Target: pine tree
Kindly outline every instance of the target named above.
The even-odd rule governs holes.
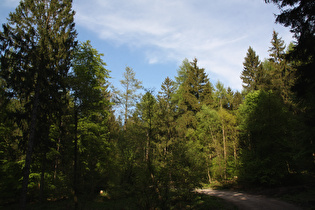
[[[148,163],[149,168],[150,168],[152,163],[153,139],[153,127],[154,121],[153,123],[154,117],[156,100],[151,91],[147,91],[143,96],[140,101],[137,105],[137,112],[143,124],[143,125],[142,129],[146,131],[146,135],[147,139],[145,149],[145,158]]]
[[[197,59],[194,59],[190,64],[187,74],[187,78],[178,89],[179,99],[178,106],[181,117],[178,120],[178,127],[180,132],[186,133],[187,129],[195,129],[197,124],[196,117],[196,113],[200,111],[202,104],[208,105],[211,103],[212,99],[211,93],[212,91],[211,85],[204,68],[199,68],[197,65]]]
[[[45,119],[44,115],[48,116],[59,111],[63,103],[59,90],[65,90],[66,86],[65,79],[69,70],[72,52],[76,43],[75,40],[76,34],[73,21],[74,15],[72,8],[72,0],[66,0],[42,1],[40,0],[25,0],[20,2],[14,13],[10,13],[8,20],[8,24],[3,25],[3,32],[1,32],[1,77],[5,78],[11,95],[25,101],[25,109],[29,116],[29,125],[28,146],[23,177],[23,183],[21,193],[21,208],[25,209],[27,189],[32,155],[34,146],[35,136],[38,131],[39,119]]]
[[[268,51],[270,52],[269,57],[270,55],[270,60],[275,63],[279,64],[283,61],[285,53],[285,47],[286,49],[284,42],[281,38],[278,37],[279,34],[275,31],[273,31],[273,33],[271,43],[272,46],[270,47]]]
[[[249,92],[254,90],[258,90],[263,82],[261,81],[263,77],[264,74],[259,57],[256,53],[250,46],[246,55],[245,60],[243,64],[244,68],[241,74],[241,78],[243,82],[243,87],[246,92]]]
[[[276,16],[276,22],[280,23],[287,27],[290,27],[290,29],[296,39],[296,44],[287,57],[290,61],[295,63],[296,67],[295,75],[297,79],[294,83],[293,90],[296,95],[296,101],[299,105],[300,110],[304,113],[304,119],[303,121],[305,125],[303,131],[304,135],[299,137],[303,140],[305,148],[301,152],[305,154],[304,160],[300,161],[309,163],[305,170],[315,171],[314,157],[315,151],[315,146],[311,137],[315,135],[315,99],[314,95],[315,89],[315,75],[314,71],[315,67],[315,23],[314,18],[315,4],[313,0],[265,0],[266,3],[273,2],[280,8],[281,13]]]
[[[156,153],[157,158],[156,165],[156,176],[160,183],[159,188],[159,194],[163,201],[161,207],[166,209],[169,207],[170,201],[171,189],[174,184],[171,179],[174,169],[172,166],[173,158],[173,153],[176,148],[175,146],[177,138],[176,127],[177,112],[176,109],[176,103],[174,100],[174,94],[176,90],[176,85],[174,81],[167,77],[162,84],[159,93],[157,97],[156,114],[156,125],[157,133],[156,138],[157,143],[156,148]]]
[[[175,128],[177,115],[176,108],[176,104],[173,97],[176,89],[175,84],[174,80],[173,82],[169,77],[167,77],[161,86],[161,90],[158,95],[157,98],[158,101],[157,106],[157,114],[156,112],[158,122],[157,122],[159,130],[159,134],[161,142],[163,146],[164,153],[168,153],[169,145],[171,145],[173,140],[176,136],[176,133]]]
[[[285,51],[285,47],[286,49],[284,42],[281,38],[278,37],[278,33],[274,31],[273,32],[271,43],[272,46],[269,49],[270,54],[268,55],[270,56],[269,61],[271,62],[272,70],[270,73],[270,76],[272,84],[272,89],[276,90],[280,92],[284,89],[286,70]]]

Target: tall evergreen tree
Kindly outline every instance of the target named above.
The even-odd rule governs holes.
[[[277,36],[280,35],[275,31],[273,31],[273,33],[271,43],[272,46],[270,47],[268,51],[270,52],[269,57],[270,55],[270,60],[275,63],[279,64],[283,61],[285,53],[285,44],[283,40]]]
[[[174,94],[176,90],[176,86],[174,81],[167,77],[162,84],[159,93],[157,97],[156,114],[156,125],[157,133],[156,138],[157,143],[156,148],[156,153],[157,159],[156,163],[157,177],[160,184],[158,185],[160,197],[162,198],[162,208],[167,208],[170,204],[170,200],[172,184],[174,184],[171,179],[173,172],[174,168],[172,167],[173,159],[173,153],[176,148],[175,147],[177,138],[176,127],[177,112],[176,109],[176,103],[174,99]]]
[[[73,24],[74,14],[71,0],[56,0],[52,1],[30,0],[23,0],[19,5],[14,12],[9,15],[8,24],[3,25],[3,31],[0,35],[1,45],[1,77],[5,78],[8,86],[8,94],[21,100],[25,101],[25,106],[26,112],[29,116],[29,123],[28,146],[26,156],[21,194],[21,208],[25,209],[27,190],[31,161],[35,139],[39,131],[38,128],[40,116],[49,115],[60,110],[63,103],[58,90],[66,90],[65,79],[70,67],[71,55],[75,45],[76,32]],[[40,119],[45,119],[45,116]]]
[[[212,100],[211,96],[212,90],[210,82],[205,72],[205,68],[199,68],[197,65],[197,59],[194,59],[190,64],[187,74],[187,78],[178,89],[179,99],[178,108],[181,116],[178,120],[178,126],[179,130],[183,135],[190,128],[195,130],[197,122],[196,119],[196,113],[200,111],[202,104],[209,105]]]
[[[314,157],[315,151],[315,145],[312,138],[315,134],[315,99],[314,95],[315,89],[315,11],[315,4],[313,0],[265,0],[266,3],[273,2],[282,10],[276,17],[276,22],[280,23],[287,27],[290,27],[291,31],[298,42],[290,52],[288,58],[290,61],[294,61],[296,65],[296,70],[295,74],[297,78],[293,87],[293,91],[297,94],[297,101],[301,110],[304,115],[304,119],[303,121],[305,125],[301,138],[304,142],[305,148],[303,152],[305,154],[305,162],[308,162],[307,170],[315,171]]]
[[[160,139],[163,146],[164,153],[168,152],[169,145],[171,145],[176,135],[175,129],[177,114],[176,108],[176,104],[173,97],[175,93],[176,88],[175,86],[175,82],[173,81],[168,77],[167,77],[161,86],[161,90],[159,93],[157,97],[158,102],[157,105],[157,113],[156,113]]]
[[[143,125],[142,129],[146,131],[146,135],[147,139],[145,149],[145,158],[148,163],[148,167],[151,171],[150,167],[152,167],[152,163],[153,139],[153,129],[154,121],[153,123],[154,117],[156,100],[151,91],[147,91],[143,96],[140,101],[137,105],[137,111],[141,120],[143,124]]]
[[[246,55],[245,60],[243,63],[244,68],[241,74],[241,78],[243,82],[243,86],[244,90],[248,92],[259,89],[261,84],[262,84],[263,73],[263,69],[260,62],[259,57],[253,49],[252,47],[249,47],[248,51]]]
[[[286,70],[285,51],[285,46],[284,41],[280,38],[278,37],[278,33],[274,31],[273,32],[271,43],[271,47],[269,49],[270,54],[268,55],[270,56],[269,61],[271,62],[271,66],[272,68],[270,72],[269,71],[272,85],[272,89],[273,89],[280,93],[284,90],[285,86],[284,87],[285,81]]]

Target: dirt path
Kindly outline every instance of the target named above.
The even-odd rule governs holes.
[[[197,192],[221,198],[236,205],[239,209],[249,210],[253,209],[258,210],[296,210],[301,209],[291,204],[262,196],[260,195],[250,195],[245,193],[229,191],[221,190],[204,189],[202,190],[197,190]]]

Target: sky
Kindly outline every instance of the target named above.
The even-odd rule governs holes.
[[[73,8],[76,12],[75,19],[78,41],[83,42],[90,40],[93,47],[103,54],[103,61],[107,63],[107,68],[112,72],[110,81],[116,88],[121,89],[120,81],[127,65],[135,71],[137,79],[143,82],[144,88],[159,91],[162,83],[166,77],[174,79],[182,62],[186,57],[190,62],[197,57],[199,67],[204,68],[213,85],[218,81],[222,82],[225,87],[230,87],[234,90],[242,90],[242,82],[240,78],[243,67],[244,58],[250,45],[263,61],[267,57],[273,30],[277,31],[287,46],[294,40],[288,28],[275,23],[275,14],[280,13],[275,4],[267,4],[262,0],[172,0],[73,0]],[[0,18],[1,24],[7,22],[6,18],[19,5],[19,0],[0,0]]]

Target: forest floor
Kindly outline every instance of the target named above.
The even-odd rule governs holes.
[[[235,205],[240,209],[249,210],[253,209],[258,210],[282,210],[280,209],[287,210],[295,210],[302,209],[302,208],[289,203],[271,198],[261,195],[254,195],[246,193],[234,191],[226,190],[225,190],[203,189],[201,190],[197,190],[197,192],[212,196],[218,197],[230,202]]]

